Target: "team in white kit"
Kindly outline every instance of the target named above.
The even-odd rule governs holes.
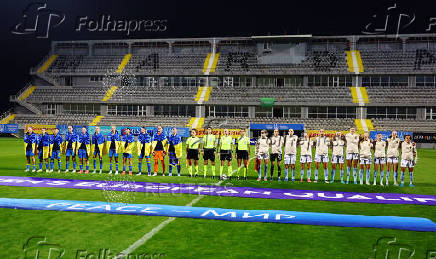
[[[344,135],[338,131],[332,139],[326,136],[323,129],[319,130],[318,137],[310,138],[307,132],[299,139],[291,128],[286,136],[279,136],[279,130],[275,129],[273,134],[269,139],[267,130],[262,130],[256,144],[256,170],[258,174],[258,181],[262,181],[262,160],[264,171],[263,181],[272,180],[275,162],[277,162],[278,181],[281,181],[281,166],[282,156],[284,160],[284,182],[289,180],[289,170],[291,170],[291,182],[296,180],[297,145],[300,147],[300,182],[304,182],[304,174],[306,169],[306,182],[318,182],[318,176],[321,164],[323,169],[325,183],[333,183],[338,169],[340,170],[340,180],[342,184],[348,184],[352,170],[354,184],[371,185],[371,164],[374,164],[372,185],[377,185],[377,179],[379,175],[379,185],[389,185],[390,174],[393,169],[393,185],[398,186],[404,186],[405,172],[408,168],[410,179],[409,187],[413,187],[413,171],[418,159],[416,145],[411,139],[411,135],[405,135],[403,141],[399,138],[397,132],[393,131],[391,135],[386,140],[382,140],[382,135],[378,134],[375,140],[370,139],[368,131],[364,133],[362,137],[356,132],[355,128],[351,128],[349,132]],[[315,166],[314,179],[311,178],[312,154],[312,148],[315,148]],[[328,167],[330,149],[331,151],[331,173],[329,176]],[[401,170],[400,185],[398,181],[398,167],[399,163]],[[271,160],[270,177],[268,177],[268,168],[269,160]],[[343,172],[346,163],[346,176]]]

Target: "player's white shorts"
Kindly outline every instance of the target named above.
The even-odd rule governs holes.
[[[294,164],[296,163],[296,155],[294,154],[285,154],[284,159],[284,161],[285,165]]]
[[[360,160],[360,164],[363,165],[370,165],[372,160],[371,157],[367,158],[361,157]]]
[[[332,158],[332,163],[336,164],[340,163],[338,164],[344,164],[344,156],[337,155],[333,155]]]
[[[402,159],[401,162],[401,167],[406,168],[414,168],[414,161],[412,160],[408,160]]]
[[[328,163],[329,161],[329,156],[327,155],[315,155],[315,162],[319,162]]]
[[[300,163],[311,163],[312,161],[312,156],[310,155],[301,155],[300,158]]]
[[[386,158],[384,157],[375,157],[374,160],[374,164],[386,164]]]
[[[258,154],[258,159],[261,160],[269,159],[269,154],[267,153],[263,154]]]
[[[347,153],[346,156],[346,160],[359,160],[359,154],[357,153]]]
[[[387,163],[398,164],[399,162],[399,157],[388,157],[387,159]]]

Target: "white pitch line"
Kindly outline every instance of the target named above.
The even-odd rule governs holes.
[[[142,237],[120,253],[116,258],[117,259],[121,259],[134,251],[139,247],[144,244],[150,239],[157,233],[167,225],[176,219],[176,217],[169,217],[168,219],[162,222],[157,226],[147,233]],[[194,199],[189,203],[184,206],[191,207],[201,200],[204,196],[205,195],[200,195]],[[220,186],[223,182],[223,180],[221,180],[213,185],[217,186]],[[240,168],[236,168],[238,169],[232,171],[231,175],[232,175]],[[250,161],[255,158],[254,157],[249,160]]]

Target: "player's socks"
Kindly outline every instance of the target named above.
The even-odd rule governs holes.
[[[113,164],[111,163],[109,164],[110,170],[111,172],[113,168]]]
[[[131,166],[133,165],[129,165],[129,172],[132,172],[133,167]]]
[[[42,163],[39,163],[39,170],[42,170]]]
[[[98,165],[100,165],[99,169],[102,170],[103,162],[103,160],[99,160],[100,164]]]
[[[393,176],[394,178],[394,182],[397,182],[398,180],[398,172],[396,171],[394,171]]]
[[[33,164],[33,170],[36,170],[36,164]]]
[[[292,180],[295,180],[295,169],[291,169],[292,173]]]
[[[285,176],[285,182],[288,178],[289,168],[285,168],[284,170]]]
[[[227,167],[228,173],[229,178],[230,177],[232,173],[232,167],[230,166]]]
[[[169,176],[172,176],[172,173],[174,165],[170,164],[169,167]]]
[[[82,172],[83,169],[83,164],[80,164],[79,167]]]
[[[66,165],[66,170],[70,169],[69,168],[69,162],[67,160]]]
[[[86,169],[88,172],[89,168],[89,161],[86,165]]]
[[[244,178],[246,178],[247,170],[247,169],[244,165],[243,170],[243,174]]]
[[[262,174],[261,166],[259,166],[258,175],[258,179],[260,179]]]
[[[375,184],[377,181],[377,175],[378,173],[375,169],[374,171],[374,175],[373,180]]]
[[[386,183],[390,182],[389,181],[390,176],[390,172],[391,171],[387,170],[386,175]]]
[[[300,169],[300,178],[303,179],[304,177],[304,169]]]
[[[224,167],[222,165],[220,168],[220,177],[222,177],[223,173],[223,171]]]
[[[353,177],[355,184],[357,181],[357,168],[353,168]]]
[[[264,180],[267,179],[267,175],[268,169],[267,171],[268,165],[266,164],[264,164]]]
[[[195,167],[195,174],[198,175],[199,171],[199,167],[197,164]]]
[[[94,170],[96,170],[96,160],[94,158],[93,165]]]
[[[73,170],[76,170],[77,163],[75,162],[73,162]]]
[[[318,169],[315,169],[315,181],[319,180],[318,179]]]
[[[361,168],[359,171],[359,179],[362,184],[363,181],[363,171]]]
[[[348,166],[347,175],[347,181],[346,181],[348,185],[348,183],[350,178],[350,174],[351,172],[349,167]]]
[[[275,166],[271,165],[270,172],[271,179],[272,179],[274,171],[274,167]]]
[[[409,172],[410,182],[410,186],[413,187],[413,172]]]
[[[142,162],[138,162],[138,171],[139,173],[142,172]]]
[[[188,172],[191,177],[192,177],[192,166],[188,166]]]
[[[343,169],[340,169],[340,173],[341,181],[343,181],[344,171]]]
[[[208,166],[203,166],[203,174],[204,178],[205,178],[207,174]]]
[[[179,163],[177,166],[177,173],[179,177],[181,173],[181,167]]]
[[[123,172],[127,171],[126,170],[126,166],[127,165],[123,164]]]
[[[58,163],[58,170],[61,170],[61,161],[59,158]]]
[[[404,179],[405,173],[403,172],[401,172],[401,184],[404,184]]]
[[[151,174],[151,162],[147,162],[147,169],[149,174]]]
[[[216,170],[217,166],[216,165],[212,165],[214,166],[211,166],[212,170],[212,175],[215,176],[216,174]]]
[[[328,181],[328,169],[324,169],[324,175],[325,181]]]
[[[278,165],[277,167],[278,173],[278,177],[280,180],[281,174],[281,166]]]
[[[366,184],[369,185],[370,181],[370,169],[367,169],[366,172]]]
[[[311,177],[311,169],[307,169],[307,179],[309,180]]]
[[[334,182],[336,171],[336,169],[332,169],[331,172],[331,181]]]
[[[384,176],[384,172],[382,169],[380,172],[380,180],[381,184],[383,184]]]
[[[50,170],[49,163],[46,163],[45,165],[46,171]]]
[[[118,163],[114,164],[116,165],[116,171],[118,171],[119,165]]]
[[[50,162],[50,170],[53,170],[54,168],[54,162],[52,162],[54,161]]]

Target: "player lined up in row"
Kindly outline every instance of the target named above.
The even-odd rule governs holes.
[[[398,185],[397,180],[401,148],[401,185],[404,185],[405,168],[409,168],[410,186],[413,186],[413,168],[417,161],[416,145],[411,141],[411,137],[406,135],[404,141],[399,140],[396,131],[384,142],[379,134],[376,140],[370,140],[368,132],[361,137],[352,127],[349,133],[342,135],[339,131],[331,140],[321,129],[319,136],[310,139],[307,132],[299,139],[291,128],[286,136],[280,136],[277,128],[271,137],[267,136],[267,131],[262,129],[261,136],[256,140],[255,157],[250,159],[250,141],[244,129],[240,129],[240,136],[234,141],[228,130],[224,130],[223,136],[216,137],[212,132],[212,128],[208,128],[204,137],[199,138],[195,129],[191,130],[190,135],[186,142],[186,164],[188,168],[189,176],[198,176],[200,172],[198,166],[200,152],[203,157],[203,177],[207,176],[208,172],[215,178],[217,167],[215,163],[217,152],[221,163],[219,174],[220,178],[231,178],[233,173],[231,162],[233,157],[237,159],[238,168],[236,170],[238,179],[242,170],[244,179],[247,178],[249,162],[255,158],[255,170],[258,174],[258,181],[262,180],[262,160],[264,171],[264,181],[268,181],[268,165],[271,161],[270,178],[273,179],[274,166],[277,161],[278,175],[278,180],[281,181],[281,162],[283,156],[285,167],[285,175],[284,180],[288,181],[289,168],[292,174],[291,180],[295,181],[295,168],[297,157],[297,146],[300,146],[300,181],[304,181],[304,169],[306,168],[308,182],[312,182],[311,177],[312,148],[315,148],[315,177],[313,181],[318,182],[318,170],[322,164],[324,171],[324,179],[326,183],[334,182],[336,171],[340,169],[341,183],[349,183],[350,175],[353,169],[353,183],[357,184],[357,169],[360,162],[359,179],[363,185],[363,174],[366,169],[366,184],[370,184],[370,166],[372,162],[372,149],[374,153],[374,186],[377,182],[377,174],[380,173],[380,184],[384,186],[384,168],[386,163],[386,184],[388,186],[391,168],[394,172],[394,185]],[[182,147],[182,139],[177,133],[176,127],[168,137],[163,132],[162,126],[158,126],[157,132],[152,135],[148,134],[144,126],[137,139],[130,133],[130,129],[126,129],[125,135],[120,136],[114,125],[109,133],[105,136],[100,132],[100,128],[96,127],[94,135],[90,136],[84,126],[80,134],[75,134],[71,125],[64,139],[59,133],[59,129],[55,129],[53,135],[47,134],[45,129],[37,136],[29,126],[24,138],[27,163],[26,171],[30,171],[30,163],[33,162],[33,171],[36,171],[36,154],[39,158],[39,172],[41,172],[45,162],[46,172],[53,172],[54,160],[58,160],[58,173],[61,169],[61,153],[66,156],[66,168],[65,172],[69,172],[70,157],[73,163],[73,172],[76,172],[76,156],[79,157],[80,174],[85,168],[85,173],[89,173],[89,158],[91,153],[94,161],[94,174],[97,169],[97,160],[99,160],[100,174],[103,166],[102,156],[107,154],[109,158],[110,174],[112,174],[114,161],[115,163],[115,174],[118,174],[118,154],[122,154],[123,162],[123,175],[129,165],[129,175],[133,172],[132,158],[135,146],[138,160],[138,175],[142,175],[142,163],[145,158],[148,174],[157,176],[160,160],[162,167],[162,175],[165,175],[165,155],[169,155],[169,176],[175,167],[179,176],[181,171]],[[328,164],[330,161],[328,149],[332,150],[331,164],[332,168],[329,182]],[[344,181],[344,165],[346,159],[347,169],[346,181]],[[151,161],[152,156],[154,161],[154,173],[152,174]],[[226,175],[223,171],[227,166]]]
[[[336,172],[339,167],[340,173],[341,183],[348,184],[350,179],[351,169],[353,172],[354,185],[359,181],[362,185],[364,182],[364,171],[366,171],[365,183],[369,186],[371,177],[370,166],[374,163],[373,185],[377,185],[377,174],[380,173],[380,185],[389,184],[390,173],[392,168],[394,173],[394,185],[398,186],[398,166],[400,159],[400,149],[401,151],[401,186],[404,186],[404,177],[405,171],[408,167],[410,178],[410,186],[413,187],[413,169],[418,160],[417,155],[416,144],[412,142],[410,134],[405,136],[402,142],[394,130],[386,141],[382,140],[382,135],[378,134],[375,140],[370,139],[368,132],[365,132],[362,137],[356,133],[355,128],[351,128],[349,133],[344,135],[338,131],[332,139],[326,136],[322,128],[319,132],[319,136],[312,138],[306,133],[299,139],[291,128],[286,136],[279,136],[279,131],[276,129],[271,137],[267,137],[267,130],[262,130],[256,144],[256,164],[255,168],[258,173],[258,181],[260,181],[262,176],[262,170],[261,163],[263,160],[264,176],[264,180],[268,181],[268,165],[271,161],[270,177],[273,178],[274,166],[277,161],[278,173],[278,180],[280,180],[281,174],[281,163],[283,154],[285,169],[285,181],[288,181],[288,174],[290,167],[293,174],[291,180],[295,182],[295,167],[297,156],[297,146],[300,146],[300,182],[304,181],[304,169],[306,168],[307,176],[306,181],[311,182],[312,149],[315,148],[315,176],[314,181],[318,182],[318,172],[321,164],[323,166],[324,172],[324,182],[329,183],[334,182]],[[331,162],[332,168],[329,182],[328,162],[330,162],[329,153],[331,149]],[[347,172],[346,179],[344,181],[344,165],[346,159]],[[384,168],[386,164],[386,180],[384,180]],[[357,177],[358,164],[360,164],[359,173],[359,180]],[[373,153],[374,159],[371,158]]]

